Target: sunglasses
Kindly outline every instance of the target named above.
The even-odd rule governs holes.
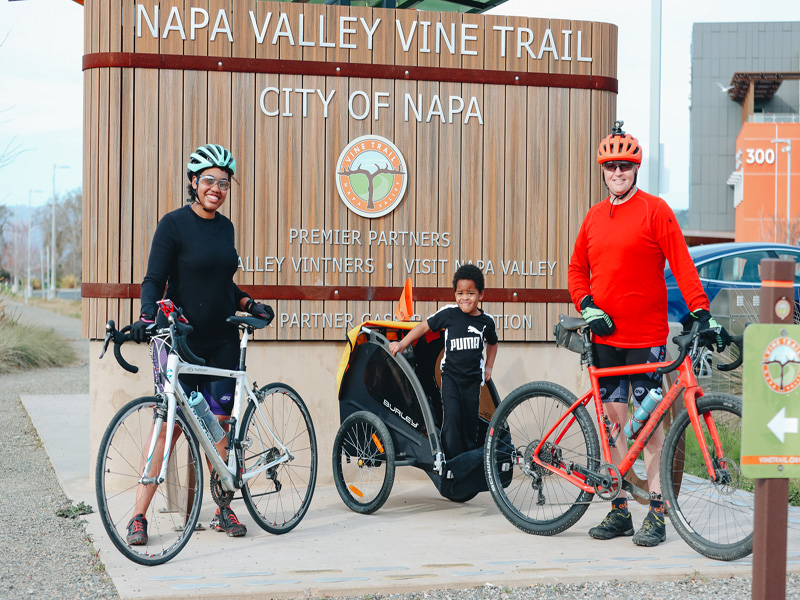
[[[612,161],[603,163],[603,169],[611,173],[615,172],[619,168],[621,172],[626,173],[630,171],[634,168],[635,164],[630,162],[620,161]]]
[[[200,176],[199,181],[210,188],[214,186],[214,185],[218,185],[221,191],[225,191],[229,189],[230,185],[230,181],[227,179],[218,179],[210,175]]]

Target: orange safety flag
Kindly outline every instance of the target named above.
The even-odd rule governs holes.
[[[410,321],[413,314],[412,301],[412,281],[409,277],[405,282],[402,294],[395,310],[395,319],[398,321]]]

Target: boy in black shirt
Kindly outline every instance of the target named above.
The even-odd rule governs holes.
[[[453,280],[456,304],[444,307],[420,323],[400,341],[390,343],[389,350],[394,356],[430,331],[444,330],[445,349],[441,364],[442,378],[441,390],[443,411],[441,439],[445,456],[451,458],[481,445],[477,438],[479,411],[480,389],[484,382],[490,379],[497,351],[498,340],[493,319],[477,307],[484,293],[484,277],[479,268],[473,265],[463,265],[456,271]],[[483,355],[484,345],[487,349],[485,362]]]

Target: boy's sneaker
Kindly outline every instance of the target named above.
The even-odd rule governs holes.
[[[666,540],[666,530],[663,516],[660,516],[651,510],[646,516],[640,529],[633,537],[633,543],[640,546],[653,547]]]
[[[601,524],[589,530],[589,535],[595,539],[604,540],[608,540],[620,536],[633,536],[634,530],[631,516],[629,512],[625,513],[619,510],[612,509],[601,523]]]
[[[230,537],[240,537],[246,535],[247,530],[245,525],[241,523],[231,509],[227,506],[220,509],[218,508],[216,513],[210,523],[210,527],[219,532],[225,532]]]
[[[126,539],[127,543],[132,546],[141,545],[146,545],[148,541],[147,526],[147,521],[143,514],[140,513],[133,517],[129,522],[127,528],[128,533]]]

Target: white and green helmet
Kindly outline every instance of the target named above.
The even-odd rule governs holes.
[[[190,156],[187,166],[187,177],[191,180],[192,176],[198,174],[208,168],[217,167],[229,172],[231,176],[236,172],[236,162],[230,151],[218,144],[207,144],[197,148]]]

